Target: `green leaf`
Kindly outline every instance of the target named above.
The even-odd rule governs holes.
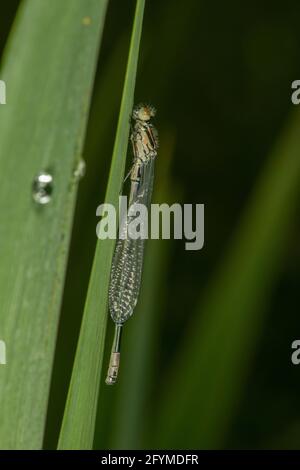
[[[0,107],[0,140],[1,144],[0,161],[0,211],[1,215],[0,232],[0,277],[1,293],[0,334],[7,347],[7,365],[0,368],[0,391],[1,409],[0,446],[7,449],[38,449],[42,446],[51,372],[73,214],[77,185],[74,173],[80,159],[99,45],[106,8],[106,1],[90,0],[53,0],[49,2],[30,0],[22,3],[10,37],[1,74],[7,85],[7,104]],[[47,205],[39,207],[32,199],[32,182],[37,173],[46,170],[51,171],[54,180],[52,201]]]
[[[186,342],[174,362],[174,369],[167,381],[163,405],[159,417],[155,444],[161,447],[218,448],[223,447],[227,429],[238,402],[251,356],[254,354],[264,318],[265,306],[279,274],[286,240],[291,228],[299,195],[300,169],[299,151],[300,147],[300,116],[299,113],[286,131],[277,145],[260,179],[232,245],[216,277],[195,313],[193,323],[186,335]]]
[[[98,404],[99,387],[105,337],[107,317],[107,299],[111,264],[114,246],[114,240],[99,240],[97,244],[80,333],[62,426],[58,449],[91,449],[93,445],[95,422]],[[140,40],[141,34],[145,0],[137,0],[128,61],[118,124],[109,179],[106,193],[105,202],[118,207],[118,199],[124,174],[129,133],[129,121],[132,110]]]
[[[122,91],[128,56],[128,52],[132,26],[130,24],[130,32],[118,40],[109,55],[107,63],[102,64],[94,86],[88,125],[83,153],[87,163],[87,171],[80,184],[74,218],[74,222],[62,308],[51,385],[44,444],[45,448],[56,448],[69,385],[86,295],[97,239],[95,235],[95,207],[104,199],[115,135],[116,125],[122,95]]]

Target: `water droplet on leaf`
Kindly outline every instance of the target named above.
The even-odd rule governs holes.
[[[53,190],[53,177],[50,173],[43,171],[44,172],[39,172],[33,181],[32,188],[32,196],[35,202],[43,205],[48,203],[51,201]]]
[[[76,181],[78,181],[84,177],[86,170],[86,164],[84,160],[82,159],[80,159],[78,163],[77,167],[74,172],[74,177]]]

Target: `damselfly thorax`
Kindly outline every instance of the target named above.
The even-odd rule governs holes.
[[[157,132],[154,126],[150,123],[137,120],[134,125],[132,130],[131,139],[134,156],[134,160],[139,160],[143,162],[147,161],[150,158],[156,157],[157,153],[158,145],[158,139]]]

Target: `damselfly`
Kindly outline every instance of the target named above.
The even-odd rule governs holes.
[[[151,106],[139,105],[134,108],[132,115],[133,123],[131,134],[131,140],[133,152],[133,164],[129,174],[131,183],[129,199],[128,211],[119,231],[119,238],[116,244],[111,271],[109,294],[109,306],[111,317],[115,324],[115,332],[106,383],[110,385],[115,383],[117,379],[120,357],[120,347],[122,327],[125,321],[132,315],[138,299],[141,281],[144,251],[144,238],[131,238],[129,231],[130,224],[135,217],[133,208],[137,204],[142,204],[149,208],[151,201],[154,173],[154,163],[158,147],[158,138],[156,129],[149,121],[155,114],[155,109]]]

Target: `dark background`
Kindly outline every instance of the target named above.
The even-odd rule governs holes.
[[[205,203],[205,246],[200,252],[184,251],[184,241],[154,242],[154,259],[158,259],[159,285],[147,286],[156,296],[152,316],[155,326],[149,322],[141,328],[152,331],[149,359],[153,378],[148,380],[149,369],[145,368],[142,380],[148,385],[140,410],[147,415],[137,433],[139,439],[130,442],[114,436],[114,426],[118,427],[118,416],[111,417],[122,401],[117,390],[100,390],[108,404],[101,412],[94,447],[151,446],[152,410],[155,414],[168,369],[195,319],[201,313],[197,307],[224,258],[258,178],[265,165],[277,139],[294,109],[290,101],[292,81],[300,78],[300,4],[296,0],[228,2],[153,0],[147,2],[136,89],[136,101],[151,102],[158,110],[155,122],[160,134],[161,146],[157,164],[156,202]],[[95,245],[96,207],[103,202],[114,138],[126,63],[135,2],[128,0],[112,0],[109,5],[100,55],[84,156],[87,162],[87,173],[80,186],[50,400],[45,447],[54,447],[65,399]],[[300,336],[299,325],[299,218],[295,217],[275,284],[263,312],[262,330],[258,332],[254,355],[248,363],[244,387],[238,395],[237,405],[222,440],[222,448],[299,448],[300,416],[300,369],[290,363],[291,343]],[[1,1],[0,44],[3,50],[19,1]],[[128,366],[127,345],[135,344],[133,317],[125,328],[120,389]],[[183,448],[189,446],[189,441],[183,433],[178,440]],[[190,424],[197,436],[197,424],[190,415]],[[112,330],[110,323],[107,347],[109,353]]]

